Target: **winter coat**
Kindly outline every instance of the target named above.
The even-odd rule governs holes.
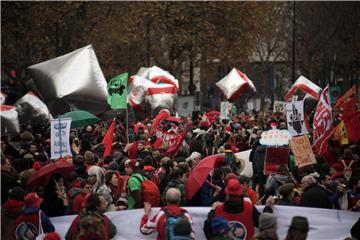
[[[6,224],[6,228],[5,226],[1,227],[1,238],[10,240],[15,239],[14,234],[13,234],[15,230],[15,222],[16,218],[20,216],[23,210],[24,206],[24,202],[12,199],[10,199],[2,206],[1,213],[1,221]]]
[[[331,203],[327,193],[318,186],[315,184],[313,184],[306,188],[301,197],[300,206],[307,207],[322,208],[326,208],[331,209]]]

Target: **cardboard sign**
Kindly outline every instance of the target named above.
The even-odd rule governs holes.
[[[286,102],[282,101],[274,101],[274,103],[273,112],[284,113],[285,113],[285,110]]]
[[[290,138],[291,140],[291,135],[288,130],[284,130],[272,129],[273,130],[266,131],[261,134],[260,143],[261,145],[274,146],[279,146],[288,145]]]
[[[306,134],[307,132],[304,121],[304,102],[302,101],[293,101],[295,102],[290,102],[286,103],[286,111],[287,119],[288,129],[292,136],[296,136]]]
[[[276,174],[279,166],[283,163],[286,167],[288,164],[288,159],[290,151],[291,150],[287,147],[268,147],[270,148],[266,148],[265,158],[264,173],[266,175]]]
[[[315,155],[314,154],[312,150],[312,147],[309,140],[307,136],[300,136],[298,137],[292,138],[290,141],[290,146],[293,153],[294,153],[296,164],[299,168],[316,163]]]

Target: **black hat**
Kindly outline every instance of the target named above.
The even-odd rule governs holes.
[[[305,231],[309,231],[311,229],[315,229],[309,227],[309,223],[306,217],[298,216],[294,216],[292,219],[290,227],[290,229],[293,229]]]

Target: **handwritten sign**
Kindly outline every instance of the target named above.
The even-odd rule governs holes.
[[[276,101],[278,100],[274,101],[274,103],[273,112],[284,113],[285,113],[285,108],[286,102],[282,101]]]
[[[292,138],[290,141],[290,146],[293,153],[294,153],[296,164],[299,168],[316,163],[315,155],[314,154],[312,150],[312,147],[309,140],[306,136],[300,136],[298,137]]]
[[[51,122],[51,159],[54,159],[63,157],[68,155],[70,156],[72,155],[70,146],[69,142],[69,138],[71,122],[71,118],[61,118],[57,119],[52,119]]]
[[[287,167],[290,150],[288,147],[268,147],[267,149],[266,147],[265,157],[264,174],[267,175],[276,174],[279,166],[283,164]]]
[[[266,131],[261,134],[260,144],[262,145],[273,146],[279,146],[288,145],[290,138],[291,140],[291,135],[288,130],[284,130],[272,129],[273,130]]]

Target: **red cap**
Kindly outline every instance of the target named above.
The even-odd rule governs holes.
[[[144,171],[147,172],[153,171],[156,169],[154,167],[150,165],[146,165],[145,167],[144,165]]]
[[[24,199],[25,205],[28,207],[34,207],[39,208],[41,204],[43,201],[43,199],[39,197],[38,197],[37,193],[33,192],[32,192],[28,194],[27,194]]]
[[[240,184],[240,183],[237,179],[233,179],[233,178],[228,180],[225,190],[225,193],[229,195],[241,195],[243,193],[243,189]]]
[[[55,232],[49,232],[51,233],[46,233],[45,238],[44,236],[44,240],[61,240],[61,238],[59,234]]]
[[[227,182],[231,179],[237,179],[237,175],[231,172],[232,173],[228,173],[225,177],[225,184],[227,184]]]

